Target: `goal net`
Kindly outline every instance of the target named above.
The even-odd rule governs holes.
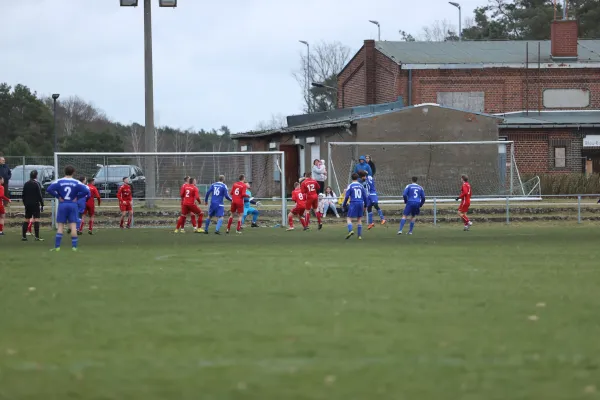
[[[125,177],[129,178],[133,193],[134,219],[136,225],[155,226],[166,226],[174,225],[176,216],[180,213],[180,188],[186,176],[195,178],[203,201],[209,186],[218,180],[220,175],[225,175],[225,183],[229,187],[238,180],[240,174],[244,174],[248,183],[253,197],[261,201],[261,222],[266,225],[285,224],[286,218],[284,153],[277,151],[267,152],[159,153],[55,153],[54,162],[57,177],[61,177],[66,166],[70,165],[76,168],[75,177],[95,178],[95,184],[102,199],[102,207],[96,207],[98,225],[116,226],[114,222],[118,216],[117,192]],[[202,205],[203,212],[207,215],[206,206]],[[224,207],[229,210],[229,204],[227,200]]]
[[[454,198],[460,191],[460,175],[468,175],[472,188],[474,197],[486,198],[503,197],[531,197],[539,196],[539,186],[522,182],[514,157],[513,141],[491,141],[487,142],[329,142],[329,184],[341,194],[350,180],[351,175],[361,156],[369,155],[376,167],[375,178],[379,199],[396,201],[401,198],[404,187],[411,182],[411,178],[415,176],[419,178],[418,183],[424,187],[428,198],[435,197],[441,198],[448,197]]]

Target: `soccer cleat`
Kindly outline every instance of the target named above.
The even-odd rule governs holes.
[[[260,226],[256,223],[252,223],[251,226],[253,228],[257,228]]]
[[[35,239],[33,240],[43,242],[44,240],[44,239],[39,237],[35,237]]]
[[[199,229],[195,229],[195,232],[198,233],[205,233],[204,229],[200,228]]]
[[[128,225],[127,224],[126,229],[130,229],[132,228]]]
[[[411,231],[409,231],[408,235],[412,235],[414,233]]]
[[[28,231],[26,234],[26,236],[32,236],[32,233]]]
[[[23,238],[20,240],[25,242],[29,240],[25,237],[21,237]]]
[[[382,220],[381,221],[381,225],[384,225],[388,222],[384,219]]]
[[[464,226],[464,231],[469,231],[470,226],[468,224]]]
[[[358,240],[362,240],[362,236],[358,236]]]
[[[236,230],[236,234],[242,234],[242,231],[240,230]]]
[[[318,230],[321,230],[323,226],[323,224],[318,224]]]
[[[228,228],[226,231],[227,236],[228,235],[230,231]]]
[[[72,249],[73,252],[78,252],[78,248],[74,247]]]
[[[303,228],[303,231],[308,231],[310,228],[307,226]]]
[[[94,235],[93,231],[92,230],[88,230],[88,234],[90,235]]]
[[[82,235],[83,233],[83,231],[77,231],[77,235]]]
[[[402,235],[403,233],[401,230],[397,232],[397,235]]]
[[[203,230],[203,233],[207,235],[209,234],[208,230]]]
[[[174,232],[176,234],[180,233],[180,230],[179,229],[175,229]]]
[[[60,252],[60,249],[62,248],[59,247],[57,248],[50,249],[51,252]]]
[[[296,229],[294,227],[290,227],[285,230],[287,231],[292,231]]]
[[[1,232],[0,230],[0,236],[4,236],[4,232]]]
[[[368,226],[368,230],[371,230],[373,228],[375,224],[374,223],[370,223]]]
[[[220,235],[220,232],[219,231],[215,231],[215,235]]]
[[[346,236],[345,240],[346,239],[350,239],[349,238],[354,235],[354,231],[350,231]]]
[[[69,227],[67,230],[67,234],[70,234],[71,233],[71,229]]]

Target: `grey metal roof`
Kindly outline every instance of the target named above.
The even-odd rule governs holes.
[[[541,63],[556,63],[557,61],[550,56],[551,43],[548,39],[544,41],[478,41],[416,42],[394,41],[375,41],[375,48],[399,64],[520,64],[526,62],[526,43],[528,43],[529,63],[538,63],[538,43],[540,43],[540,57]],[[577,62],[585,63],[594,62],[600,62],[600,40],[586,40],[580,39],[578,43],[578,57]]]
[[[585,110],[583,111],[542,111],[538,113],[538,111],[521,112],[501,114],[497,114],[505,119],[499,126],[503,128],[535,128],[546,127],[550,128],[563,127],[600,127],[600,110]]]

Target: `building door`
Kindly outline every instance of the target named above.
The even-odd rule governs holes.
[[[294,145],[280,145],[280,151],[283,151],[285,155],[285,180],[286,196],[291,196],[291,192],[294,190],[293,185],[298,179],[300,175],[299,170],[299,160],[298,147]]]

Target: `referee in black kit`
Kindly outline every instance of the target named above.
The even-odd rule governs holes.
[[[35,241],[44,241],[40,237],[39,230],[40,232],[40,221],[41,211],[43,211],[44,204],[41,186],[37,180],[38,174],[37,169],[30,172],[30,180],[25,183],[23,189],[22,198],[25,208],[25,220],[22,227],[22,241],[28,241],[26,236],[29,220],[33,217],[34,225]]]

